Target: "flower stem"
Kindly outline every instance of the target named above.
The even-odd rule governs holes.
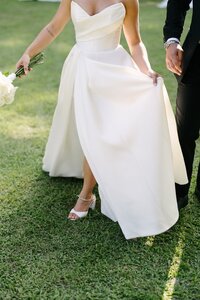
[[[39,53],[30,59],[30,64],[29,62],[28,68],[29,70],[35,66],[36,65],[42,64],[44,61],[44,54],[45,53],[41,52]],[[23,65],[22,67],[21,67],[15,72],[16,76],[17,77],[21,76],[25,74]]]

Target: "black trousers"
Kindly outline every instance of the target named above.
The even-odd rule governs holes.
[[[182,197],[188,194],[192,173],[194,156],[195,154],[196,141],[199,137],[200,125],[200,43],[196,49],[189,66],[182,80],[178,85],[176,105],[176,119],[179,138],[185,162],[186,166],[189,183],[185,185],[180,185],[176,184],[176,191],[178,197]],[[197,178],[197,187],[200,191],[200,161],[199,164]]]

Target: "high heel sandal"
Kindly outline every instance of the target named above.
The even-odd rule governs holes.
[[[81,201],[88,202],[90,202],[89,209],[87,211],[76,211],[73,207],[73,210],[72,208],[69,214],[73,213],[74,214],[78,217],[76,218],[70,218],[68,217],[69,220],[74,220],[72,221],[83,218],[87,216],[89,210],[90,209],[94,210],[96,205],[96,196],[93,194],[90,199],[86,199],[79,196],[78,197]]]

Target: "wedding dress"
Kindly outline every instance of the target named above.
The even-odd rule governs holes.
[[[188,181],[177,135],[174,117],[162,79],[159,77],[157,86],[153,85],[152,79],[144,74],[139,70],[131,57],[119,43],[124,18],[126,13],[124,5],[120,3],[114,4],[91,16],[79,5],[71,1],[71,15],[76,35],[76,43],[65,61],[62,73],[57,106],[54,114],[53,121],[43,161],[43,170],[48,171],[50,176],[83,177],[83,160],[85,155],[98,184],[102,213],[114,221],[118,222],[126,239],[158,234],[169,229],[178,220],[178,213],[175,192],[174,182],[184,184]]]

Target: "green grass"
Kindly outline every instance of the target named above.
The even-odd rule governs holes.
[[[100,214],[99,203],[96,211],[91,213],[87,219],[74,223],[66,220],[66,214],[73,205],[81,186],[81,180],[61,178],[50,178],[41,169],[41,163],[54,109],[56,104],[60,73],[65,58],[74,42],[73,30],[71,23],[54,43],[46,51],[46,62],[34,70],[29,77],[15,83],[19,86],[14,104],[0,108],[0,171],[1,227],[1,262],[0,299],[57,299],[62,300],[66,299],[86,300],[90,299],[145,300],[171,299],[182,300],[200,300],[199,280],[200,276],[200,206],[193,194],[198,161],[196,156],[189,205],[181,214],[179,222],[168,232],[155,237],[126,241],[121,232],[119,226]],[[53,15],[58,4],[33,2],[19,2],[12,0],[0,0],[0,69],[13,71],[16,62],[26,46]],[[177,86],[174,77],[165,70],[164,61],[164,52],[162,44],[162,27],[166,11],[156,9],[153,1],[141,1],[141,30],[153,67],[164,75],[173,105]]]

